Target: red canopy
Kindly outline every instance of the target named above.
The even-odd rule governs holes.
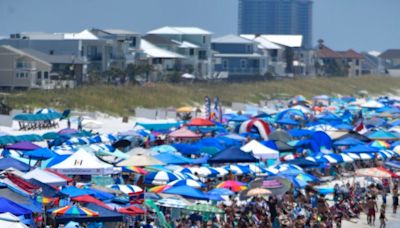
[[[215,124],[211,121],[207,119],[199,118],[194,118],[192,119],[185,125],[190,126],[214,126]]]
[[[176,130],[170,133],[169,136],[169,137],[174,138],[200,138],[201,136],[190,130],[186,128],[183,128]]]
[[[145,214],[145,211],[138,207],[137,206],[131,205],[131,206],[123,208],[121,208],[117,211],[123,214],[134,215],[140,215]]]
[[[112,210],[112,208],[107,205],[103,202],[89,195],[83,195],[79,196],[71,198],[72,201],[88,203],[93,203],[105,208]]]
[[[30,194],[31,194],[40,189],[41,188],[37,186],[32,184],[21,178],[15,175],[10,173],[6,173],[5,175],[9,180],[22,189]]]

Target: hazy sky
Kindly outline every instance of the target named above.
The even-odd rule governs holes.
[[[61,32],[72,32],[94,27],[101,28],[121,28],[144,33],[152,29],[167,25],[176,26],[197,26],[211,31],[217,36],[232,33],[237,33],[237,8],[238,0],[61,0],[0,0],[0,36],[7,36],[11,33],[26,31]],[[315,44],[317,39],[323,38],[328,46],[338,49],[353,48],[360,51],[369,50],[384,50],[388,48],[400,48],[400,0],[314,0],[314,30],[313,39]]]

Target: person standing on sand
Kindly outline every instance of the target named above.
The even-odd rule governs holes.
[[[386,226],[386,221],[387,219],[385,213],[385,205],[384,203],[381,207],[379,219],[380,219],[380,228],[385,228]]]
[[[396,214],[399,201],[398,186],[397,184],[394,184],[392,191],[393,207],[393,214]]]
[[[377,208],[377,204],[374,195],[367,200],[367,211],[368,209],[367,216],[367,220],[368,224],[375,224],[375,220]]]

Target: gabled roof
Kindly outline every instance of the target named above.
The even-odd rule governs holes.
[[[142,37],[142,39],[144,39],[153,44],[158,45],[173,45],[177,46],[177,43],[172,41],[171,40],[155,34],[148,34]]]
[[[265,37],[263,36],[258,36],[251,34],[249,35],[239,35],[242,37],[247,39],[252,40],[258,43],[259,48],[264,49],[274,50],[275,49],[281,49],[281,46],[270,41]]]
[[[138,35],[139,33],[127,30],[121,29],[100,29],[103,31],[110,34],[121,35]]]
[[[64,64],[73,64],[71,63],[78,64],[84,64],[85,62],[81,59],[71,55],[52,55],[35,50],[31,49],[21,49],[24,53],[28,53],[29,55],[34,56],[49,63],[55,64],[53,63]]]
[[[400,49],[389,49],[385,51],[378,56],[385,59],[393,59],[400,58]]]
[[[239,44],[253,44],[254,42],[250,40],[237,35],[229,34],[224,36],[212,39],[212,43],[222,43]]]
[[[148,34],[164,34],[183,35],[211,35],[212,33],[210,32],[197,27],[170,27],[166,26],[148,32]]]
[[[318,51],[317,49],[317,54],[319,58],[341,58],[341,55],[335,51],[331,49],[324,45],[320,45]]]
[[[12,47],[8,45],[4,45],[0,46],[1,47],[6,49],[12,52],[19,54],[23,56],[25,55],[30,57],[31,58],[35,59],[37,61],[41,62],[46,65],[51,66],[51,63],[48,62],[42,59],[37,57],[37,56],[32,55],[19,49]]]
[[[160,48],[144,39],[142,39],[140,44],[141,46],[140,47],[144,52],[144,53],[152,58],[185,58],[185,57],[177,53]]]
[[[357,52],[352,49],[350,49],[346,51],[340,51],[338,52],[342,57],[343,58],[360,59],[364,58],[363,57],[360,53]]]
[[[100,39],[89,30],[87,29],[84,30],[78,33],[64,33],[64,39],[77,40],[98,40]]]
[[[319,58],[336,58],[340,59],[341,58],[358,59],[362,59],[363,57],[364,56],[357,52],[352,49],[350,49],[346,51],[335,51],[326,46],[322,44],[318,47],[317,54]]]
[[[174,42],[179,45],[179,48],[201,48],[197,45],[186,41],[181,42],[174,40],[171,41]]]

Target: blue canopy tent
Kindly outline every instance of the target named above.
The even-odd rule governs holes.
[[[50,113],[42,114],[43,113],[33,114],[25,113],[21,114],[17,114],[13,119],[19,121],[38,121],[53,120],[61,118],[62,116],[60,113],[56,112],[48,112]]]
[[[289,130],[288,132],[292,137],[299,138],[308,136],[312,135],[315,131],[310,130],[306,129],[291,129],[293,130]]]
[[[334,142],[333,145],[333,146],[337,147],[338,146],[352,146],[361,145],[365,143],[355,138],[351,137],[347,137],[342,139],[341,139]]]
[[[32,211],[21,205],[9,200],[5,198],[0,196],[0,213],[11,212],[9,213],[13,214],[17,216],[24,215],[29,215],[33,212]]]
[[[31,159],[42,160],[46,160],[50,158],[55,157],[56,155],[54,152],[47,148],[40,148],[30,151],[24,152],[23,155],[25,157],[27,157]]]
[[[368,145],[359,145],[352,147],[346,150],[344,150],[344,152],[349,153],[374,153],[379,152],[380,149],[379,148],[375,148]]]
[[[202,152],[200,152],[201,147],[194,144],[176,143],[171,145],[178,151],[185,155],[190,155],[195,154],[193,155],[198,155]]]
[[[321,131],[316,131],[311,137],[317,144],[321,149],[323,147],[329,150],[332,149],[332,140],[325,132]]]
[[[184,164],[189,164],[191,163],[191,159],[187,158],[184,157],[176,154],[170,153],[166,152],[168,153],[161,153],[154,156],[157,159],[161,161],[166,164],[173,164],[177,165]]]
[[[6,157],[1,159],[0,160],[0,170],[4,170],[9,168],[13,168],[23,172],[26,172],[30,170],[30,166],[29,165],[25,163],[10,157]]]
[[[184,197],[192,199],[205,200],[209,200],[209,196],[197,189],[189,186],[176,186],[178,187],[173,187],[166,190],[162,193],[169,194],[173,194],[180,195]]]
[[[320,165],[316,162],[308,160],[304,158],[295,158],[297,159],[290,160],[285,163],[287,163],[299,166],[302,168],[318,168],[319,166]]]
[[[256,162],[259,160],[250,153],[247,153],[243,151],[238,147],[230,147],[218,153],[208,160],[208,163],[229,163],[248,162]]]

